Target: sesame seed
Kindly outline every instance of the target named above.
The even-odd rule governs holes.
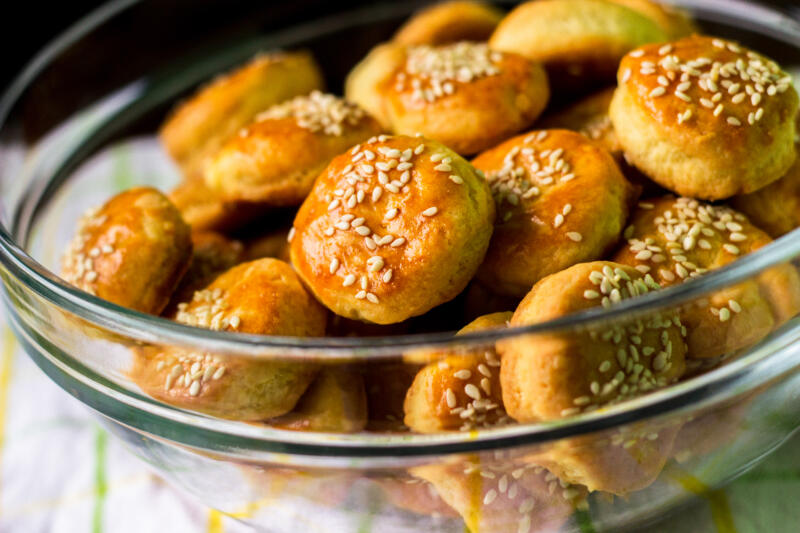
[[[450,175],[449,178],[452,181],[457,184],[463,184],[463,180],[460,176],[456,175]]]
[[[393,276],[393,271],[394,270],[390,269],[386,271],[382,277],[382,279],[385,283],[389,283],[391,280]]]
[[[662,96],[666,93],[666,89],[664,87],[660,86],[655,88],[649,93],[650,98],[651,97],[658,97]]]
[[[438,212],[438,208],[434,206],[427,209],[422,212],[423,215],[427,217],[431,217],[437,214]]]
[[[454,408],[457,404],[457,400],[455,394],[451,388],[446,389],[446,402],[449,408]]]
[[[730,116],[728,117],[727,118],[727,122],[729,125],[736,126],[741,126],[741,122],[736,117]]]
[[[475,400],[481,399],[481,394],[479,389],[474,385],[470,383],[465,385],[464,390],[467,395]]]
[[[728,308],[721,308],[719,311],[719,320],[722,322],[729,320],[731,316],[730,311]]]
[[[569,239],[575,242],[579,242],[582,241],[582,236],[580,233],[576,232],[569,232],[566,234]]]
[[[355,275],[351,274],[347,274],[343,282],[343,286],[346,287],[353,285],[355,283],[356,279]]]
[[[375,294],[371,292],[367,292],[366,295],[366,299],[372,303],[376,304],[379,303],[379,299]]]
[[[738,255],[740,251],[738,247],[732,244],[727,243],[723,245],[723,249],[730,253],[734,255]]]
[[[339,267],[340,264],[338,259],[334,258],[331,262],[329,268],[329,270],[330,274],[334,274]]]

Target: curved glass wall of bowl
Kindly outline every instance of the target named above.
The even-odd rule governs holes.
[[[800,423],[799,320],[793,318],[764,337],[740,347],[741,354],[722,367],[652,394],[555,422],[426,435],[387,431],[346,434],[293,432],[262,425],[223,420],[159,402],[143,393],[128,377],[133,350],[143,345],[201,347],[227,357],[276,357],[333,362],[357,362],[365,371],[403,368],[425,346],[467,347],[490,346],[500,337],[524,338],[534,343],[553,334],[583,335],[678,307],[684,308],[727,285],[753,280],[761,270],[792,261],[800,254],[800,244],[794,233],[722,271],[605,314],[593,312],[522,332],[465,336],[456,343],[446,334],[379,339],[303,342],[198,331],[116,308],[67,288],[50,275],[81,211],[134,184],[172,185],[178,176],[152,133],[170,104],[202,81],[266,48],[308,46],[324,63],[335,90],[349,67],[372,45],[386,38],[411,7],[385,4],[267,33],[256,24],[208,35],[198,29],[192,46],[167,57],[131,57],[132,73],[106,86],[86,86],[86,99],[71,101],[52,118],[36,102],[36,88],[58,64],[68,71],[72,57],[57,46],[18,82],[0,104],[0,172],[4,229],[0,239],[4,304],[10,311],[11,323],[34,360],[56,383],[102,415],[102,422],[168,479],[213,506],[256,525],[278,531],[294,531],[298,523],[325,521],[341,530],[356,530],[367,520],[379,531],[463,531],[464,524],[483,530],[581,530],[589,520],[596,529],[628,527],[667,512],[705,487],[718,486],[745,470],[789,436]],[[737,38],[791,66],[800,64],[800,27],[770,10],[737,11],[743,2],[683,2],[696,10],[708,31]],[[119,38],[134,41],[143,28],[131,22],[153,19],[153,3],[123,3],[107,9],[60,46],[77,48],[110,26]],[[627,498],[612,498],[602,491],[585,498],[582,488],[561,482],[554,472],[567,460],[584,465],[586,458],[624,473]],[[329,52],[344,41],[349,45],[341,56]],[[154,42],[167,55],[173,52],[162,43]]]

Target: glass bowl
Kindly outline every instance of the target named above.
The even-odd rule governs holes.
[[[237,335],[197,329],[121,308],[71,288],[52,274],[80,213],[135,183],[170,187],[179,175],[153,135],[169,107],[204,81],[265,49],[309,48],[324,68],[330,90],[340,93],[345,73],[375,44],[386,39],[418,3],[378,3],[347,10],[318,1],[276,5],[262,2],[122,2],[105,5],[55,40],[34,59],[0,99],[0,189],[1,193],[0,272],[9,322],[32,359],[53,381],[95,411],[102,422],[165,478],[215,508],[264,530],[407,531],[515,531],[579,531],[633,528],[663,516],[700,493],[736,478],[791,436],[800,422],[800,318],[786,321],[719,360],[691,367],[692,377],[665,389],[613,406],[555,421],[422,435],[403,430],[398,409],[421,354],[489,349],[501,338],[536,340],[549,335],[583,335],[702,303],[719,291],[793,265],[800,252],[800,235],[796,231],[722,269],[686,283],[602,310],[593,310],[530,327],[463,335],[433,331],[429,320],[412,321],[407,334],[389,337],[346,337],[307,339]],[[219,357],[344,367],[363,378],[371,408],[368,430],[350,434],[295,431],[216,418],[162,403],[144,394],[128,376],[133,352],[151,346],[203,350]],[[800,25],[777,12],[745,2],[682,1],[709,33],[734,38],[777,59],[788,68],[800,65]],[[604,467],[625,498],[570,485],[550,471],[570,471],[570,460]],[[476,297],[463,296],[435,311],[433,322],[438,330],[465,324]]]

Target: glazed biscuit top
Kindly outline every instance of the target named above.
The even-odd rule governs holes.
[[[710,269],[722,266],[770,242],[769,237],[763,232],[751,225],[744,215],[724,206],[716,206],[688,198],[665,197],[658,199],[639,202],[638,208],[625,232],[627,243],[617,255],[617,260],[634,265],[639,272],[652,274],[661,284],[668,285],[701,275]]]
[[[351,292],[353,298],[377,304],[383,296],[388,297],[401,287],[416,283],[413,273],[423,269],[427,261],[448,248],[453,233],[493,219],[493,213],[487,213],[481,198],[483,185],[469,164],[439,143],[420,137],[391,136],[381,135],[358,145],[336,158],[317,180],[314,190],[300,210],[289,236],[294,264],[305,275],[311,274],[322,285]],[[473,205],[474,209],[466,209],[464,204]]]
[[[734,142],[739,142],[748,127],[757,127],[764,132],[794,114],[798,99],[790,76],[769,59],[735,43],[718,38],[693,36],[668,44],[654,44],[644,46],[627,54],[622,60],[618,73],[618,81],[655,120],[667,127],[679,126],[695,135],[710,131],[722,131]]]
[[[526,216],[526,204],[539,204],[539,200],[578,177],[574,167],[576,158],[594,159],[593,164],[604,163],[614,165],[609,156],[607,162],[600,161],[588,148],[594,149],[587,139],[577,133],[565,130],[541,130],[520,138],[515,138],[475,159],[474,164],[485,172],[497,206],[498,223],[509,222],[515,215]],[[546,201],[541,207],[544,211],[554,213],[552,220],[541,221],[555,229],[564,228],[563,239],[578,243],[583,239],[582,234],[565,229],[565,222],[576,207],[568,202],[555,206]]]

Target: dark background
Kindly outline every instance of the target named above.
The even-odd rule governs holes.
[[[96,0],[76,0],[61,2],[22,1],[5,2],[3,7],[4,31],[0,77],[0,87],[5,87],[31,57],[48,42],[67,28],[74,22],[104,2]],[[332,11],[342,9],[350,5],[367,4],[370,0],[336,0],[326,1],[312,0],[308,1],[294,0],[287,2],[271,2],[265,0],[265,3],[285,4],[288,15],[294,16],[306,14],[312,11],[318,15],[323,11]],[[774,5],[800,18],[800,0],[790,1],[766,0],[761,3]]]

